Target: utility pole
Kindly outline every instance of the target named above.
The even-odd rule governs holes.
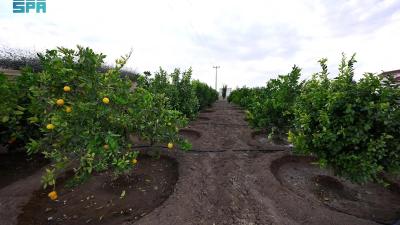
[[[212,67],[216,69],[215,83],[215,89],[218,93],[217,84],[217,73],[219,72],[217,72],[220,67],[221,66],[214,66]]]

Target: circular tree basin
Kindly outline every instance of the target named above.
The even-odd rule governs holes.
[[[274,161],[271,165],[271,170],[280,183],[299,196],[307,199],[311,199],[320,203],[333,210],[360,218],[370,220],[379,223],[390,224],[398,219],[400,211],[400,197],[399,190],[393,190],[393,188],[386,188],[381,185],[372,183],[368,183],[364,185],[356,184],[342,178],[334,176],[333,172],[327,169],[320,168],[315,162],[315,158],[291,156],[285,156]]]
[[[179,134],[184,138],[189,139],[191,141],[193,141],[199,139],[201,137],[201,133],[199,131],[191,129],[184,128],[184,129],[179,130]]]
[[[253,146],[259,148],[275,150],[286,150],[290,149],[290,147],[289,143],[281,138],[276,138],[272,139],[272,140],[268,138],[268,134],[266,132],[262,131],[255,131],[251,133],[251,138],[248,142],[248,145]]]
[[[60,224],[64,225],[87,224],[121,224],[125,221],[129,221],[134,222],[149,213],[160,205],[173,193],[174,187],[178,179],[178,166],[176,161],[170,158],[164,157],[157,159],[146,156],[141,156],[138,160],[137,166],[128,174],[115,178],[108,172],[93,175],[88,181],[74,188],[65,187],[65,179],[60,179],[57,184],[58,200],[53,202],[46,196],[50,190],[39,190],[35,192],[29,202],[23,207],[22,212],[18,218],[18,225],[47,224]]]

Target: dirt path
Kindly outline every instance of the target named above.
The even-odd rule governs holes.
[[[287,147],[277,146],[258,147],[249,144],[252,138],[252,131],[246,124],[243,111],[223,101],[218,101],[211,110],[201,114],[199,119],[191,123],[189,128],[199,132],[201,136],[193,141],[193,153],[177,153],[176,157],[179,163],[179,169],[180,177],[173,194],[162,206],[133,224],[153,225],[161,224],[166,225],[208,224],[213,225],[230,224],[247,225],[256,224],[265,225],[269,224],[290,225],[300,224],[365,225],[377,223],[352,216],[329,209],[319,202],[305,196],[296,195],[278,181],[270,170],[272,161],[290,153],[288,149],[280,152],[258,150],[278,150],[287,149]]]

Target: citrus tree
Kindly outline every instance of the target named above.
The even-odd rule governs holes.
[[[163,95],[167,100],[167,107],[170,109],[176,110],[182,113],[189,119],[194,119],[198,113],[199,110],[208,106],[209,106],[218,99],[218,93],[206,84],[199,81],[192,81],[192,69],[190,68],[186,71],[182,72],[178,68],[169,74],[161,68],[151,77],[151,73],[147,72],[142,76],[138,78],[138,86],[148,90],[155,95]]]
[[[250,106],[249,109],[251,115],[249,119],[250,124],[254,127],[262,129],[266,129],[275,134],[286,134],[292,125],[293,116],[293,106],[297,97],[300,93],[301,87],[299,80],[301,73],[301,69],[295,65],[289,74],[285,75],[281,75],[276,79],[272,79],[267,83],[266,87],[259,96]]]
[[[331,166],[337,174],[361,183],[373,180],[380,180],[379,175],[383,172],[400,172],[400,141],[399,137],[400,123],[400,107],[398,102],[400,95],[399,89],[390,84],[390,80],[385,81],[379,76],[367,72],[359,81],[354,80],[354,65],[356,61],[353,55],[348,61],[343,55],[338,77],[332,80],[328,78],[327,59],[319,60],[323,71],[314,75],[312,79],[306,82],[295,105],[294,114],[294,128],[289,133],[289,140],[293,142],[296,153],[313,155],[318,157],[322,166]]]
[[[249,109],[252,104],[253,104],[263,97],[263,93],[265,88],[261,88],[257,87],[258,88],[252,88],[242,87],[231,92],[231,93],[228,97],[228,101],[238,105],[247,109]]]
[[[55,183],[58,172],[72,167],[75,174],[73,181],[80,183],[87,178],[94,172],[110,170],[120,174],[134,167],[137,162],[138,152],[131,148],[128,136],[132,133],[162,142],[171,142],[167,145],[172,148],[173,142],[178,139],[178,129],[185,124],[185,120],[181,117],[180,113],[160,107],[164,103],[153,96],[149,91],[142,89],[134,89],[131,81],[120,74],[122,68],[128,59],[129,55],[117,60],[115,68],[103,72],[99,72],[105,55],[94,53],[91,49],[78,46],[77,50],[62,48],[48,51],[44,54],[39,55],[44,70],[37,74],[37,83],[29,88],[31,103],[27,109],[35,116],[31,119],[39,126],[42,134],[41,138],[31,140],[27,147],[29,153],[41,152],[48,158],[52,160],[52,164],[42,178],[44,186],[51,185],[55,188]],[[57,196],[52,192],[49,196]]]
[[[27,109],[31,102],[29,95],[29,87],[36,82],[36,75],[35,77],[29,68],[23,70],[23,74],[12,80],[8,80],[4,75],[0,74],[0,94],[3,99],[2,106],[0,110],[0,142],[7,146],[8,152],[18,148],[22,148],[30,138],[36,138],[40,136],[38,128],[34,123],[34,118],[30,112]]]
[[[134,91],[142,97],[136,98],[132,102],[135,107],[131,110],[136,114],[142,115],[133,117],[131,123],[133,123],[135,134],[144,140],[149,142],[150,146],[164,142],[169,140],[168,148],[172,148],[174,143],[178,144],[183,150],[188,150],[191,146],[187,141],[180,138],[177,135],[179,128],[187,126],[188,121],[181,112],[168,109],[168,100],[164,95],[158,94],[153,94],[147,90],[142,88],[138,88]]]
[[[197,80],[193,80],[192,83],[196,96],[199,102],[199,107],[200,109],[204,109],[211,106],[217,99],[218,101],[218,92],[212,88],[208,85],[204,83]]]
[[[190,67],[188,70],[181,73],[179,69],[175,69],[173,73],[171,73],[172,84],[171,89],[171,94],[170,98],[173,109],[180,111],[184,114],[190,119],[194,119],[197,114],[199,110],[199,102],[196,96],[195,90],[194,90],[191,79],[192,74],[192,70]]]
[[[294,66],[291,72],[285,75],[281,75],[274,79],[268,80],[266,87],[258,88],[246,88],[246,87],[233,91],[228,98],[228,101],[232,102],[246,108],[247,118],[251,126],[258,129],[265,130],[270,133],[270,136],[279,135],[286,134],[292,125],[292,121],[294,116],[293,111],[293,106],[296,101],[297,96],[300,94],[302,84],[299,80],[301,73],[301,68]]]
[[[16,107],[18,100],[14,94],[16,89],[14,85],[7,79],[5,75],[0,73],[0,94],[3,100],[0,109],[0,142],[3,144],[10,143],[14,141],[15,135],[12,135],[12,127],[15,122],[14,120],[17,116],[23,112],[18,111]]]

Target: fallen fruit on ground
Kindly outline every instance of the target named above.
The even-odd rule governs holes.
[[[50,199],[54,201],[55,200],[58,198],[57,192],[55,191],[53,191],[49,193],[48,196]]]

